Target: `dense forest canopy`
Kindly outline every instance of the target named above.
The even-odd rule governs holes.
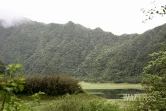
[[[2,62],[6,65],[10,63],[19,63],[23,64],[24,68],[24,72],[27,74],[65,74],[73,76],[83,80],[95,82],[102,82],[106,81],[119,82],[132,82],[130,83],[140,82],[143,76],[141,73],[143,71],[143,67],[147,65],[149,59],[148,55],[161,49],[160,43],[166,41],[166,25],[159,26],[142,34],[124,34],[120,36],[115,35],[110,32],[104,32],[101,28],[97,28],[93,30],[72,22],[71,21],[65,24],[45,24],[29,20],[11,27],[4,28],[1,20],[0,25],[0,45],[1,43],[0,52],[0,57]]]

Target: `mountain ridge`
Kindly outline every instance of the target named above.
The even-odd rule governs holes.
[[[164,30],[166,29],[166,24],[147,31],[142,34],[124,34],[120,36],[115,35],[110,32],[104,32],[101,28],[91,29],[85,27],[79,24],[75,24],[74,22],[69,22],[65,24],[57,24],[53,23],[49,24],[45,24],[33,21],[28,24],[24,24],[7,28],[0,27],[0,45],[1,43],[0,52],[0,57],[5,65],[18,62],[23,64],[25,73],[28,74],[66,74],[78,78],[82,80],[91,81],[97,81],[130,82],[139,82],[143,76],[141,73],[143,68],[147,63],[149,59],[148,54],[159,50],[161,47],[160,43],[165,41],[166,33]]]

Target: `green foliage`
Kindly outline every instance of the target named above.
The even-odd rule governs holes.
[[[148,20],[151,20],[157,15],[163,16],[166,15],[166,5],[162,4],[164,5],[158,6],[156,4],[157,0],[153,1],[155,2],[152,2],[153,6],[153,8],[152,8],[148,10],[147,10],[143,8],[142,11],[146,16],[147,17],[145,21],[144,22]]]
[[[71,78],[67,76],[63,75],[51,75],[53,76],[49,75],[51,76],[31,76],[26,78],[25,88],[24,89],[21,93],[26,94],[32,94],[40,92],[38,91],[45,92],[46,95],[62,95],[67,93],[72,94],[76,93],[83,92],[83,91],[78,83],[78,81]]]
[[[34,93],[31,97],[33,98],[35,103],[38,102],[36,103],[40,104],[40,99],[41,99],[40,95],[45,95],[45,93],[40,91],[38,93]]]
[[[149,62],[149,63],[144,69],[144,74],[146,74],[146,76],[144,80],[142,82],[143,86],[145,87],[146,93],[147,94],[145,98],[141,103],[139,108],[141,109],[139,110],[150,111],[148,110],[155,111],[165,111],[166,109],[166,52],[164,51],[159,51],[161,52],[151,54],[150,56],[154,59],[153,60]]]
[[[8,66],[6,70],[6,73],[5,74],[0,76],[0,96],[2,101],[3,99],[0,111],[28,111],[30,110],[29,107],[26,106],[23,101],[15,97],[14,91],[15,92],[19,92],[23,91],[24,88],[25,78],[21,77],[24,75],[23,74],[21,70],[22,65],[20,64],[12,64],[8,65]],[[7,74],[9,75],[7,79],[3,79],[3,77],[7,75]],[[20,77],[16,77],[16,75],[20,76]]]
[[[61,98],[61,100],[57,103],[53,103],[50,105],[44,108],[43,111],[49,110],[50,111],[120,111],[118,106],[114,104],[112,104],[108,102],[106,102],[106,101],[99,98],[92,98],[88,97],[91,95],[87,95],[83,94],[85,95],[65,95],[65,97]]]

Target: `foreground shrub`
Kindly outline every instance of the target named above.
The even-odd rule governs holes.
[[[18,99],[14,93],[17,92],[19,92],[23,91],[24,87],[25,80],[24,75],[21,69],[22,65],[20,64],[12,64],[8,65],[4,74],[0,75],[0,100],[1,102],[0,111],[29,111],[32,109],[25,104],[25,102],[20,99]],[[18,76],[20,77],[16,77],[16,75]]]
[[[78,92],[82,92],[82,90],[79,84],[78,85],[78,81],[67,76],[63,75],[51,75],[49,76],[31,76],[26,78],[25,87],[22,93],[25,94],[33,94],[38,92],[41,91],[41,92],[45,92],[45,94],[50,95],[62,95],[67,93],[70,94],[76,93]]]

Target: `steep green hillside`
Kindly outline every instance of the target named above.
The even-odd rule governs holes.
[[[148,55],[149,54],[160,49],[160,43],[166,40],[165,38],[166,36],[166,25],[164,25],[148,31],[141,35],[137,34],[133,34],[129,35],[125,34],[120,36],[117,36],[109,32],[105,32],[101,29],[97,28],[93,30],[86,28],[78,24],[75,24],[71,21],[66,24],[45,24],[32,21],[28,21],[26,22],[12,27],[6,28],[0,27],[0,45],[1,43],[0,52],[0,57],[2,61],[6,65],[10,63],[22,63],[24,67],[24,71],[28,74],[65,74],[77,77],[83,80],[94,81],[103,81],[126,82],[139,82],[142,77],[141,73],[143,68],[149,60]]]
[[[2,62],[1,60],[0,62],[0,74],[3,74],[5,71],[5,67],[3,63]]]

